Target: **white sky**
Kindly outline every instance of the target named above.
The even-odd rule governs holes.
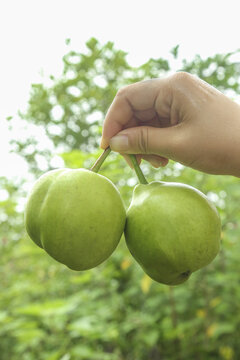
[[[118,1],[106,0],[0,0],[0,156],[0,176],[22,175],[26,170],[20,160],[9,153],[8,139],[12,135],[8,133],[5,118],[10,115],[14,116],[18,110],[26,108],[31,83],[42,81],[42,74],[45,78],[50,74],[57,75],[61,73],[62,65],[61,58],[69,49],[65,44],[65,38],[71,38],[71,48],[79,51],[84,50],[84,44],[90,37],[95,36],[102,43],[113,41],[116,47],[128,52],[128,59],[131,64],[136,65],[143,63],[151,57],[167,57],[173,47],[180,43],[180,56],[190,59],[197,53],[204,57],[210,56],[218,52],[228,52],[240,48],[240,29],[239,0],[197,0],[124,0]]]

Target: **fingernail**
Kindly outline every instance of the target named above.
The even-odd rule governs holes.
[[[113,151],[124,151],[128,150],[128,137],[125,135],[118,135],[113,137],[112,137],[110,141],[110,146]]]
[[[105,149],[108,145],[108,143],[102,138],[101,137],[100,143],[100,147],[103,149]]]

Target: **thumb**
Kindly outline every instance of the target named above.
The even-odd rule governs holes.
[[[137,127],[129,128],[119,132],[116,136],[112,137],[110,141],[110,146],[113,151],[129,154],[152,154],[172,158],[178,136],[177,126],[168,127],[164,128],[158,128],[146,126],[141,126]]]

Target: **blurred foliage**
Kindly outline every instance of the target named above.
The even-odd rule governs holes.
[[[86,53],[70,50],[63,58],[63,75],[57,79],[51,75],[50,83],[32,84],[28,108],[26,112],[20,114],[23,131],[19,131],[19,138],[12,140],[14,150],[25,158],[34,172],[39,173],[55,166],[52,162],[52,152],[70,151],[74,149],[80,149],[91,153],[98,147],[101,134],[101,125],[108,109],[119,88],[128,84],[147,79],[166,76],[171,73],[170,63],[178,60],[179,45],[172,49],[170,59],[150,59],[145,63],[137,67],[130,66],[127,61],[127,53],[114,47],[112,41],[102,45],[95,38],[91,38],[86,44]],[[238,52],[233,53],[219,54],[203,60],[198,54],[192,61],[183,60],[179,70],[186,71],[197,75],[222,91],[228,90],[239,92],[240,63],[231,60]],[[15,121],[10,116],[9,121],[10,126],[15,127]]]
[[[0,273],[0,360],[7,360],[116,360],[215,360],[231,360],[240,358],[240,348],[238,334],[240,326],[240,290],[239,286],[240,258],[240,211],[239,204],[240,192],[239,179],[229,176],[215,176],[202,173],[172,162],[165,168],[156,170],[143,161],[142,169],[148,180],[175,181],[189,184],[204,192],[217,205],[222,221],[222,241],[221,252],[212,264],[192,275],[188,282],[178,287],[170,287],[153,282],[132,258],[122,238],[118,248],[108,260],[96,268],[85,272],[75,272],[56,262],[30,241],[23,231],[23,208],[26,185],[24,179],[14,183],[4,178],[0,178],[0,248],[1,252]],[[126,53],[115,49],[111,42],[101,46],[95,38],[87,42],[87,53],[70,52],[64,56],[64,70],[61,79],[51,78],[52,85],[37,84],[33,85],[27,112],[21,115],[26,134],[12,141],[14,149],[28,161],[30,169],[35,177],[54,166],[51,160],[55,157],[62,160],[64,166],[72,168],[84,167],[90,168],[101,152],[98,148],[98,144],[103,118],[117,90],[128,83],[153,77],[165,76],[171,71],[169,61],[164,59],[152,59],[138,68],[131,67],[126,60]],[[185,70],[196,74],[223,91],[232,91],[236,96],[239,92],[239,64],[232,61],[232,54],[222,54],[206,59],[197,56],[191,61],[184,60],[179,70]],[[120,155],[111,153],[99,172],[111,179],[118,188],[127,207],[131,199],[132,190],[137,181],[136,177]],[[171,53],[173,60],[178,58],[179,47],[175,46]],[[45,142],[40,138],[43,133]],[[10,118],[10,127],[14,124]]]

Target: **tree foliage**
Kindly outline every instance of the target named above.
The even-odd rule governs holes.
[[[240,298],[239,281],[240,265],[239,258],[240,244],[239,240],[240,230],[239,226],[240,212],[239,204],[240,192],[239,179],[233,177],[208,175],[171,162],[165,169],[154,170],[144,162],[141,167],[148,180],[178,181],[192,185],[205,193],[216,204],[222,219],[222,241],[221,252],[211,265],[192,275],[188,282],[178,287],[170,287],[153,282],[132,258],[122,237],[120,244],[112,256],[104,263],[95,269],[84,272],[75,272],[56,262],[31,242],[24,232],[22,206],[24,196],[24,180],[16,184],[1,178],[0,205],[1,209],[0,242],[1,253],[0,274],[0,359],[5,360],[36,360],[147,360],[220,359],[231,360],[240,358],[238,331],[240,324],[239,308]],[[115,48],[113,43],[102,45],[94,38],[87,42],[87,53],[71,51],[63,57],[64,67],[62,76],[58,79],[52,77],[50,86],[39,84],[33,85],[27,112],[21,115],[23,125],[26,129],[25,137],[13,140],[14,149],[27,160],[35,177],[42,173],[40,155],[47,161],[45,170],[53,167],[51,160],[56,155],[62,159],[64,166],[72,168],[90,167],[99,155],[98,143],[104,116],[117,90],[126,84],[154,77],[165,76],[171,72],[170,61],[178,58],[178,47],[174,48],[170,59],[152,59],[135,69],[127,63],[127,54]],[[233,54],[218,54],[204,60],[198,55],[191,61],[184,60],[179,69],[196,74],[221,90],[239,95],[239,64],[231,60]],[[100,172],[113,181],[119,189],[127,207],[130,201],[133,188],[137,181],[133,172],[119,155],[113,153],[108,157]],[[43,134],[47,140],[43,146],[39,133]]]
[[[103,120],[110,105],[119,88],[128,84],[152,78],[167,76],[171,72],[170,61],[178,57],[178,46],[172,50],[172,59],[151,59],[138,67],[134,67],[128,64],[126,52],[116,49],[111,41],[101,45],[95,38],[91,38],[86,44],[87,51],[84,53],[71,50],[63,58],[63,72],[61,77],[56,79],[52,75],[50,85],[42,83],[32,85],[28,108],[25,113],[20,113],[23,128],[25,124],[28,131],[22,133],[20,138],[13,140],[15,151],[22,155],[28,162],[32,170],[36,173],[40,170],[46,170],[53,167],[51,162],[53,153],[80,149],[87,152],[92,152],[98,148]],[[183,60],[179,70],[186,71],[197,75],[222,91],[230,91],[239,92],[239,83],[240,67],[239,63],[230,61],[234,53],[218,54],[203,60],[198,54],[192,61]],[[42,146],[44,140],[48,146]]]

